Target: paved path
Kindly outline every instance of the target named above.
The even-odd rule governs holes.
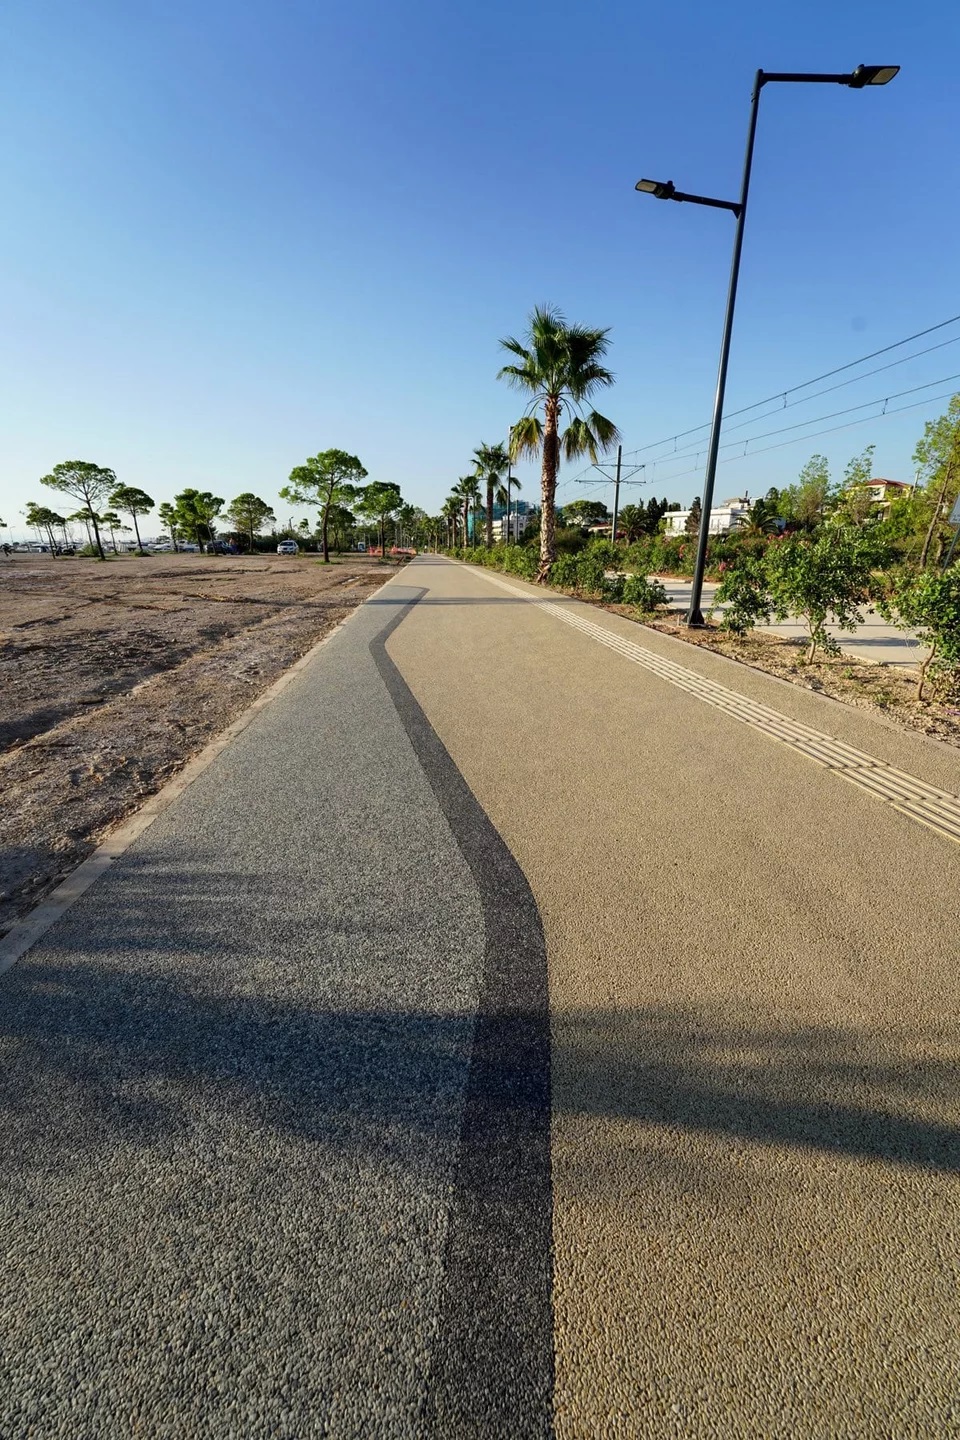
[[[852,632],[841,630],[837,625],[828,625],[827,629],[844,653],[857,658],[899,667],[919,665],[929,651],[911,633],[899,630],[887,622],[873,609],[866,609],[865,623]],[[689,606],[692,582],[674,577],[661,577],[672,606],[685,609]],[[805,627],[798,620],[760,627],[780,636],[809,641]],[[703,589],[703,608],[705,612],[711,605],[717,589],[716,583],[706,582]]]
[[[423,559],[359,609],[310,666],[0,983],[4,1063],[2,1232],[5,1379],[0,1391],[0,1435],[641,1437],[952,1435],[960,1428],[960,1349],[957,1341],[960,993],[952,903],[960,873],[957,753],[615,617],[476,570]]]

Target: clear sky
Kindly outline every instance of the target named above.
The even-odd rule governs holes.
[[[578,322],[612,327],[611,361],[618,383],[601,401],[631,450],[705,421],[710,411],[734,220],[723,212],[656,202],[633,192],[637,177],[672,178],[680,188],[733,198],[738,187],[753,70],[847,70],[859,63],[900,63],[903,73],[882,90],[780,85],[764,92],[727,406],[745,405],[960,313],[959,7],[954,0],[809,0],[805,3],[580,3],[347,0],[8,0],[0,75],[0,135],[4,196],[0,290],[3,328],[0,509],[9,523],[29,499],[50,501],[38,478],[64,458],[94,459],[162,501],[187,484],[231,497],[250,488],[272,503],[294,464],[331,445],[358,453],[373,478],[399,481],[405,497],[435,512],[477,444],[504,436],[519,402],[496,377],[499,336],[520,330],[533,303],[552,301]],[[717,486],[723,495],[789,482],[812,450],[822,449],[837,466],[872,439],[876,474],[910,479],[914,439],[960,385],[959,342],[732,434],[758,434],[940,379],[945,381],[887,406],[925,401],[919,409],[724,465]],[[695,457],[651,470],[655,493],[687,501],[701,485]],[[957,324],[865,367],[959,336]],[[538,474],[524,466],[524,496],[534,498]]]

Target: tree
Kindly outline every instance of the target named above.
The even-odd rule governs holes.
[[[488,549],[493,545],[493,513],[495,492],[499,486],[502,490],[502,477],[509,468],[509,457],[506,449],[502,443],[492,444],[483,443],[473,452],[477,479],[485,485],[486,495],[486,529],[485,542]]]
[[[133,486],[119,485],[109,496],[110,505],[131,515],[139,552],[143,555],[144,551],[138,527],[138,516],[149,513],[154,507],[154,501],[143,490]]]
[[[921,570],[926,566],[936,538],[938,542],[934,563],[938,561],[944,538],[945,509],[955,500],[960,486],[960,393],[951,398],[946,412],[936,420],[926,423],[923,438],[919,441],[914,453],[914,461],[925,478],[925,492],[931,507],[930,518],[919,561]]]
[[[251,555],[254,551],[256,532],[266,525],[275,523],[276,518],[272,508],[252,492],[244,492],[232,501],[225,515],[241,534],[248,539]]]
[[[820,454],[814,454],[802,469],[797,484],[781,491],[782,514],[790,528],[812,530],[826,514],[834,497],[827,458]]]
[[[180,533],[199,544],[202,549],[207,546],[212,547],[215,535],[213,522],[220,513],[225,502],[223,498],[214,496],[211,492],[202,492],[192,488],[187,488],[174,497],[176,521]]]
[[[601,362],[609,347],[609,331],[568,324],[559,309],[539,306],[531,314],[525,342],[510,336],[500,341],[502,347],[521,362],[502,366],[498,376],[531,396],[523,414],[511,430],[511,460],[524,455],[541,455],[541,492],[540,557],[536,580],[545,584],[555,556],[555,495],[561,452],[569,462],[587,453],[595,464],[601,454],[621,439],[614,423],[591,408],[584,413],[585,404],[596,389],[614,384],[614,376]],[[570,423],[561,435],[560,426],[565,407],[571,413]],[[543,406],[543,420],[534,412]]]
[[[117,553],[116,531],[122,528],[122,519],[114,510],[107,510],[98,517],[100,524],[108,529],[110,534],[111,544],[114,553]]]
[[[464,476],[458,481],[453,493],[458,496],[462,508],[463,518],[463,543],[465,549],[470,543],[470,536],[469,517],[470,511],[480,504],[481,498],[479,486],[475,476]],[[476,543],[475,533],[472,540]]]
[[[320,506],[320,526],[322,538],[323,563],[329,563],[328,531],[331,507],[355,500],[358,496],[360,483],[367,478],[368,473],[357,457],[339,449],[330,449],[311,457],[291,471],[288,485],[279,491],[281,498],[291,503],[308,503]]]
[[[944,572],[903,570],[894,579],[891,595],[877,602],[882,615],[899,627],[913,631],[921,642],[929,647],[929,653],[919,670],[917,698],[923,701],[925,685],[928,679],[948,696],[956,695],[960,687],[960,567],[952,566]]]
[[[634,543],[642,534],[646,533],[649,519],[648,512],[644,504],[627,503],[621,510],[618,519],[618,531],[622,529],[628,543]]]
[[[804,620],[808,633],[807,663],[812,661],[819,647],[833,655],[839,648],[825,627],[830,618],[843,630],[853,630],[864,622],[861,607],[871,599],[875,588],[873,572],[887,558],[877,528],[853,525],[838,516],[823,523],[813,534],[799,533],[770,541],[761,556],[747,557],[725,576],[716,594],[716,603],[729,606],[723,621],[726,627],[741,633],[772,614],[779,622],[794,617]]]
[[[357,491],[360,512],[378,527],[381,555],[385,557],[385,527],[388,518],[393,515],[402,503],[402,499],[399,486],[392,482],[375,482]]]
[[[179,532],[176,507],[168,502],[162,502],[157,511],[158,518],[170,536],[171,543],[175,553],[178,549],[177,541],[179,536]]]
[[[328,518],[328,526],[332,528],[334,537],[335,547],[339,554],[344,549],[347,535],[355,526],[355,517],[353,513],[347,506],[340,504],[335,504],[330,507]]]
[[[27,505],[25,512],[26,523],[31,528],[36,529],[42,541],[45,533],[47,538],[52,556],[57,556],[57,548],[53,530],[54,526],[63,527],[66,522],[57,512],[48,507],[41,506],[31,502]]]
[[[699,534],[702,515],[702,501],[698,495],[693,501],[691,508],[684,525],[685,532],[689,535],[693,536]]]
[[[81,502],[81,506],[92,525],[96,548],[100,559],[106,559],[100,537],[98,508],[104,504],[117,485],[116,475],[113,471],[90,462],[76,461],[68,461],[57,464],[47,476],[41,478],[41,484]]]
[[[457,540],[457,525],[460,512],[460,497],[452,492],[443,505],[441,514],[447,528],[448,548],[455,549]]]
[[[563,506],[564,523],[568,525],[579,525],[583,527],[611,520],[610,513],[607,506],[601,501],[588,499],[580,499]]]

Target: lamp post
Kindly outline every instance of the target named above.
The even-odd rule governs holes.
[[[814,83],[837,84],[854,89],[885,85],[897,75],[900,66],[860,66],[848,74],[756,72],[752,95],[744,166],[739,201],[725,201],[678,191],[672,181],[662,182],[643,179],[637,182],[635,189],[659,199],[687,202],[731,211],[737,219],[714,405],[706,466],[697,552],[687,622],[687,626],[703,626],[701,601],[722,421],[722,415],[747,206],[761,91],[767,83]]]

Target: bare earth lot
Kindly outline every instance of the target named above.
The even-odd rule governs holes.
[[[0,934],[93,850],[103,835],[220,731],[267,686],[388,578],[386,566],[359,554],[325,568],[314,559],[262,556],[246,558],[191,555],[124,559],[104,564],[88,560],[25,556],[3,563],[0,575]]]

